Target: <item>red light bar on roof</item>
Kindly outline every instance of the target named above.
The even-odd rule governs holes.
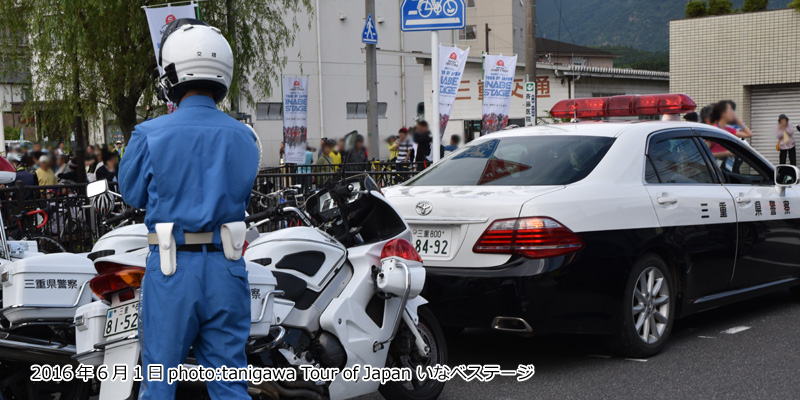
[[[583,118],[606,117],[623,117],[645,115],[680,114],[693,111],[696,107],[695,102],[688,96],[684,94],[658,94],[654,95],[627,95],[608,97],[603,97],[560,100],[551,110],[551,115],[556,118]]]

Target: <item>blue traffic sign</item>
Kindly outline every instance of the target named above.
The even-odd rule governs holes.
[[[371,14],[369,14],[366,21],[364,29],[362,33],[362,42],[368,44],[377,44],[378,37],[374,22],[372,18]]]
[[[401,30],[406,31],[448,30],[461,29],[465,27],[465,4],[464,0],[403,0],[401,7]]]

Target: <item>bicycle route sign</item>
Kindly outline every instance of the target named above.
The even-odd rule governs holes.
[[[403,0],[401,7],[401,27],[402,31],[423,31],[463,29],[465,26],[465,4],[464,0]]]

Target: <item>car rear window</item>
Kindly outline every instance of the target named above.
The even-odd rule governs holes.
[[[560,185],[569,184],[583,179],[597,166],[613,143],[615,138],[586,136],[537,136],[533,137],[513,137],[492,139],[476,145],[466,146],[435,166],[427,169],[408,182],[408,186],[453,186],[548,185]]]

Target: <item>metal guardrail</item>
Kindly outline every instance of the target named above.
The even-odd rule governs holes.
[[[85,194],[86,184],[76,184],[45,186],[23,186],[20,182],[12,186],[0,189],[0,209],[9,240],[37,237],[44,237],[57,241],[69,252],[88,252],[98,238],[108,230],[96,217],[94,209],[87,207],[90,203]],[[255,180],[253,190],[260,193],[268,193],[300,184],[300,193],[306,196],[323,187],[324,183],[330,179],[339,179],[341,165],[284,165],[277,167],[268,167],[261,170]],[[382,188],[404,182],[426,167],[420,163],[375,162],[348,164],[345,172],[346,176],[368,173]],[[247,211],[253,214],[263,211],[265,206],[254,197]],[[28,211],[42,210],[48,215],[45,223],[41,214],[25,215]]]
[[[92,210],[82,207],[89,203],[85,195],[85,184],[78,184],[43,186],[24,186],[18,181],[16,185],[0,189],[0,208],[9,240],[31,239],[35,237],[45,237],[56,241],[66,248],[69,252],[82,252],[89,251],[93,242],[93,226]],[[42,214],[24,215],[34,210],[43,210],[47,217]]]
[[[303,194],[307,195],[321,188],[328,179],[337,179],[340,175],[340,165],[286,165],[279,167],[264,168],[257,176],[253,189],[262,193],[267,193],[300,184]],[[348,164],[344,175],[350,176],[365,173],[369,174],[376,182],[381,187],[391,186],[404,182],[426,167],[421,163],[373,162],[368,163]]]

